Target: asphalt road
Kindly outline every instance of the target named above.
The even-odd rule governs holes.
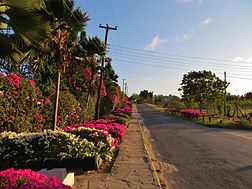
[[[168,174],[169,170],[167,170],[167,176],[173,182],[172,187],[174,189],[252,189],[252,131],[239,130],[223,129],[209,128],[192,123],[188,121],[178,119],[155,111],[147,106],[148,105],[137,105],[138,112],[143,118],[145,126],[149,129],[158,159],[163,162],[175,166],[176,170]]]

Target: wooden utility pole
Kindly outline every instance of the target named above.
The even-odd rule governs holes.
[[[225,85],[224,94],[224,119],[227,115],[226,106],[226,90],[227,86],[226,81],[226,72],[224,72],[224,81]]]
[[[127,79],[122,79],[123,81],[122,89],[123,93],[122,92],[123,96],[122,94],[122,100],[124,100],[124,84],[125,86],[124,81]]]
[[[98,94],[96,105],[95,119],[99,119],[100,113],[100,105],[101,95],[101,91],[103,79],[104,65],[104,61],[105,57],[103,55],[102,60],[101,66],[100,77],[100,81],[99,85]],[[106,26],[102,26],[100,23],[99,28],[105,29],[106,30],[105,33],[105,46],[107,46],[108,31],[111,30],[117,30],[117,27],[110,27],[107,23]]]
[[[127,83],[125,83],[125,95],[127,95]]]

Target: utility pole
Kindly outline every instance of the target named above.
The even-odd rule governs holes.
[[[104,63],[104,58],[105,58],[103,55],[102,59],[101,68],[100,77],[100,81],[99,85],[98,94],[96,105],[95,119],[99,119],[100,113],[100,105],[101,95],[101,91],[103,79]],[[111,30],[117,30],[117,26],[115,27],[110,27],[107,23],[106,26],[102,26],[100,23],[99,28],[105,29],[106,30],[105,33],[105,46],[107,46],[108,31]]]
[[[128,97],[128,85],[127,83],[127,88],[126,93]]]
[[[124,99],[124,81],[127,79],[122,79],[123,83],[122,87],[123,95],[123,101]]]
[[[127,96],[127,83],[125,83],[125,93]]]
[[[226,72],[224,72],[224,81],[225,85],[224,94],[224,119],[227,115],[226,104],[226,87],[227,89],[226,80]]]

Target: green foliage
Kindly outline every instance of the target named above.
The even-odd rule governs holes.
[[[40,91],[37,87],[33,85],[34,81],[30,81],[29,79],[22,78],[16,75],[12,74],[7,76],[0,76],[0,96],[1,100],[0,109],[0,123],[1,127],[14,131],[19,132],[28,132],[42,130],[43,128],[47,128],[50,124],[51,120],[50,116],[44,116],[49,114],[51,109],[50,100],[47,98],[43,97]]]
[[[194,71],[188,72],[189,73],[183,75],[183,78],[181,84],[181,88],[179,88],[179,91],[182,91],[182,98],[186,105],[190,107],[193,103],[197,103],[199,105],[200,109],[202,109],[204,104],[211,104],[216,98],[220,98],[222,96],[223,92],[223,91],[227,85],[224,81],[220,80],[215,74],[210,71],[206,71],[205,70],[201,71],[197,71],[199,72]]]
[[[140,91],[139,97],[141,98],[141,101],[146,102],[152,102],[153,98],[153,92],[149,92],[148,90],[142,90],[144,91]]]
[[[0,168],[5,166],[5,163],[12,167],[17,167],[25,163],[29,159],[40,159],[42,160],[46,158],[69,157],[81,157],[94,156],[99,154],[97,147],[93,143],[79,137],[75,135],[66,133],[61,131],[49,131],[45,133],[22,133],[18,134],[14,132],[4,132],[0,133],[0,160],[1,164]]]
[[[184,109],[186,108],[183,102],[180,97],[173,95],[169,95],[169,96],[165,98],[164,103],[164,107],[169,108],[173,110],[179,110]]]

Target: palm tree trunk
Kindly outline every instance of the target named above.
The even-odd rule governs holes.
[[[57,124],[58,108],[59,97],[60,91],[60,84],[61,72],[59,68],[57,76],[57,88],[55,97],[54,112],[53,125],[52,130],[54,131],[56,128]]]

